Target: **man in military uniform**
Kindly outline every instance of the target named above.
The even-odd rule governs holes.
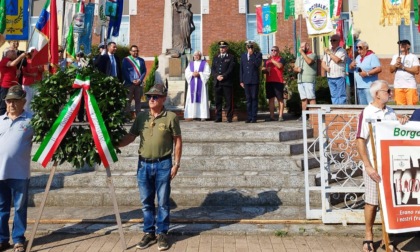
[[[219,55],[215,56],[212,63],[212,73],[214,81],[215,98],[216,108],[216,117],[215,122],[217,123],[222,121],[222,109],[223,95],[225,98],[227,114],[227,121],[228,123],[232,122],[233,112],[233,82],[232,77],[235,63],[235,59],[233,55],[227,53],[228,49],[228,43],[224,41],[221,41],[218,43],[220,52]]]

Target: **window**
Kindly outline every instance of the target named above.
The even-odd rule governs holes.
[[[246,32],[247,40],[252,40],[256,42],[259,46],[261,50],[261,53],[265,54],[266,53],[270,53],[270,49],[274,44],[274,34],[264,35],[259,35],[257,32],[257,24],[255,10],[255,5],[258,4],[264,4],[268,1],[261,0],[263,1],[248,0],[247,8],[246,23]]]
[[[191,33],[190,39],[191,45],[191,55],[194,51],[199,50],[203,53],[202,42],[202,25],[201,0],[190,1],[191,5],[192,4],[190,9],[193,14],[193,21],[195,26],[195,30]]]
[[[399,26],[400,40],[404,39],[408,39],[411,43],[411,53],[416,54],[420,54],[420,34],[417,27],[414,22],[414,12],[410,12],[410,25],[408,26],[404,25],[404,21],[402,22],[403,24]],[[397,51],[397,45],[395,45],[395,50],[392,51]]]
[[[202,53],[202,33],[201,22],[202,18],[201,14],[194,14],[193,17],[193,21],[195,26],[195,30],[191,33],[191,38],[190,36],[191,42],[191,46],[192,48],[191,53],[192,53],[197,50],[200,50]]]

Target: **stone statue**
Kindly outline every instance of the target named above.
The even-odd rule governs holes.
[[[193,20],[193,14],[190,9],[192,4],[187,1],[189,0],[176,0],[178,1],[172,2],[173,8],[172,38],[172,49],[167,49],[167,54],[171,54],[172,57],[181,57],[179,56],[185,53],[185,49],[191,49],[191,43],[190,39],[191,33],[195,30],[195,26]]]

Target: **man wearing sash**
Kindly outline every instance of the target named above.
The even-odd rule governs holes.
[[[193,55],[193,61],[190,62],[185,71],[185,77],[188,83],[188,88],[185,107],[184,114],[184,118],[189,121],[195,118],[200,118],[202,122],[209,118],[209,108],[208,99],[207,88],[206,84],[211,72],[209,66],[205,60],[201,60],[202,55],[200,51],[195,51]]]
[[[122,69],[124,81],[124,87],[128,89],[127,98],[127,105],[125,111],[127,115],[130,113],[132,101],[134,97],[136,116],[141,110],[141,103],[140,99],[143,94],[143,82],[146,75],[146,68],[145,61],[140,57],[138,57],[138,48],[136,45],[132,45],[130,49],[130,56],[124,58],[122,65]]]

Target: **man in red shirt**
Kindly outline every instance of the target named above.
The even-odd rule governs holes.
[[[18,82],[18,75],[21,73],[16,69],[19,63],[26,55],[26,53],[22,53],[18,58],[16,50],[9,50],[5,52],[5,56],[0,62],[0,70],[1,78],[0,82],[1,87],[0,98],[0,115],[2,115],[6,112],[6,108],[5,97],[10,87],[16,85]]]
[[[275,121],[274,115],[275,101],[276,97],[279,104],[279,117],[278,121],[283,121],[284,100],[283,97],[284,84],[283,73],[283,69],[285,64],[285,60],[281,57],[279,53],[279,49],[277,46],[273,46],[271,50],[271,54],[269,55],[267,60],[265,63],[265,67],[262,71],[266,73],[266,98],[269,99],[269,105],[270,117],[265,121]]]

